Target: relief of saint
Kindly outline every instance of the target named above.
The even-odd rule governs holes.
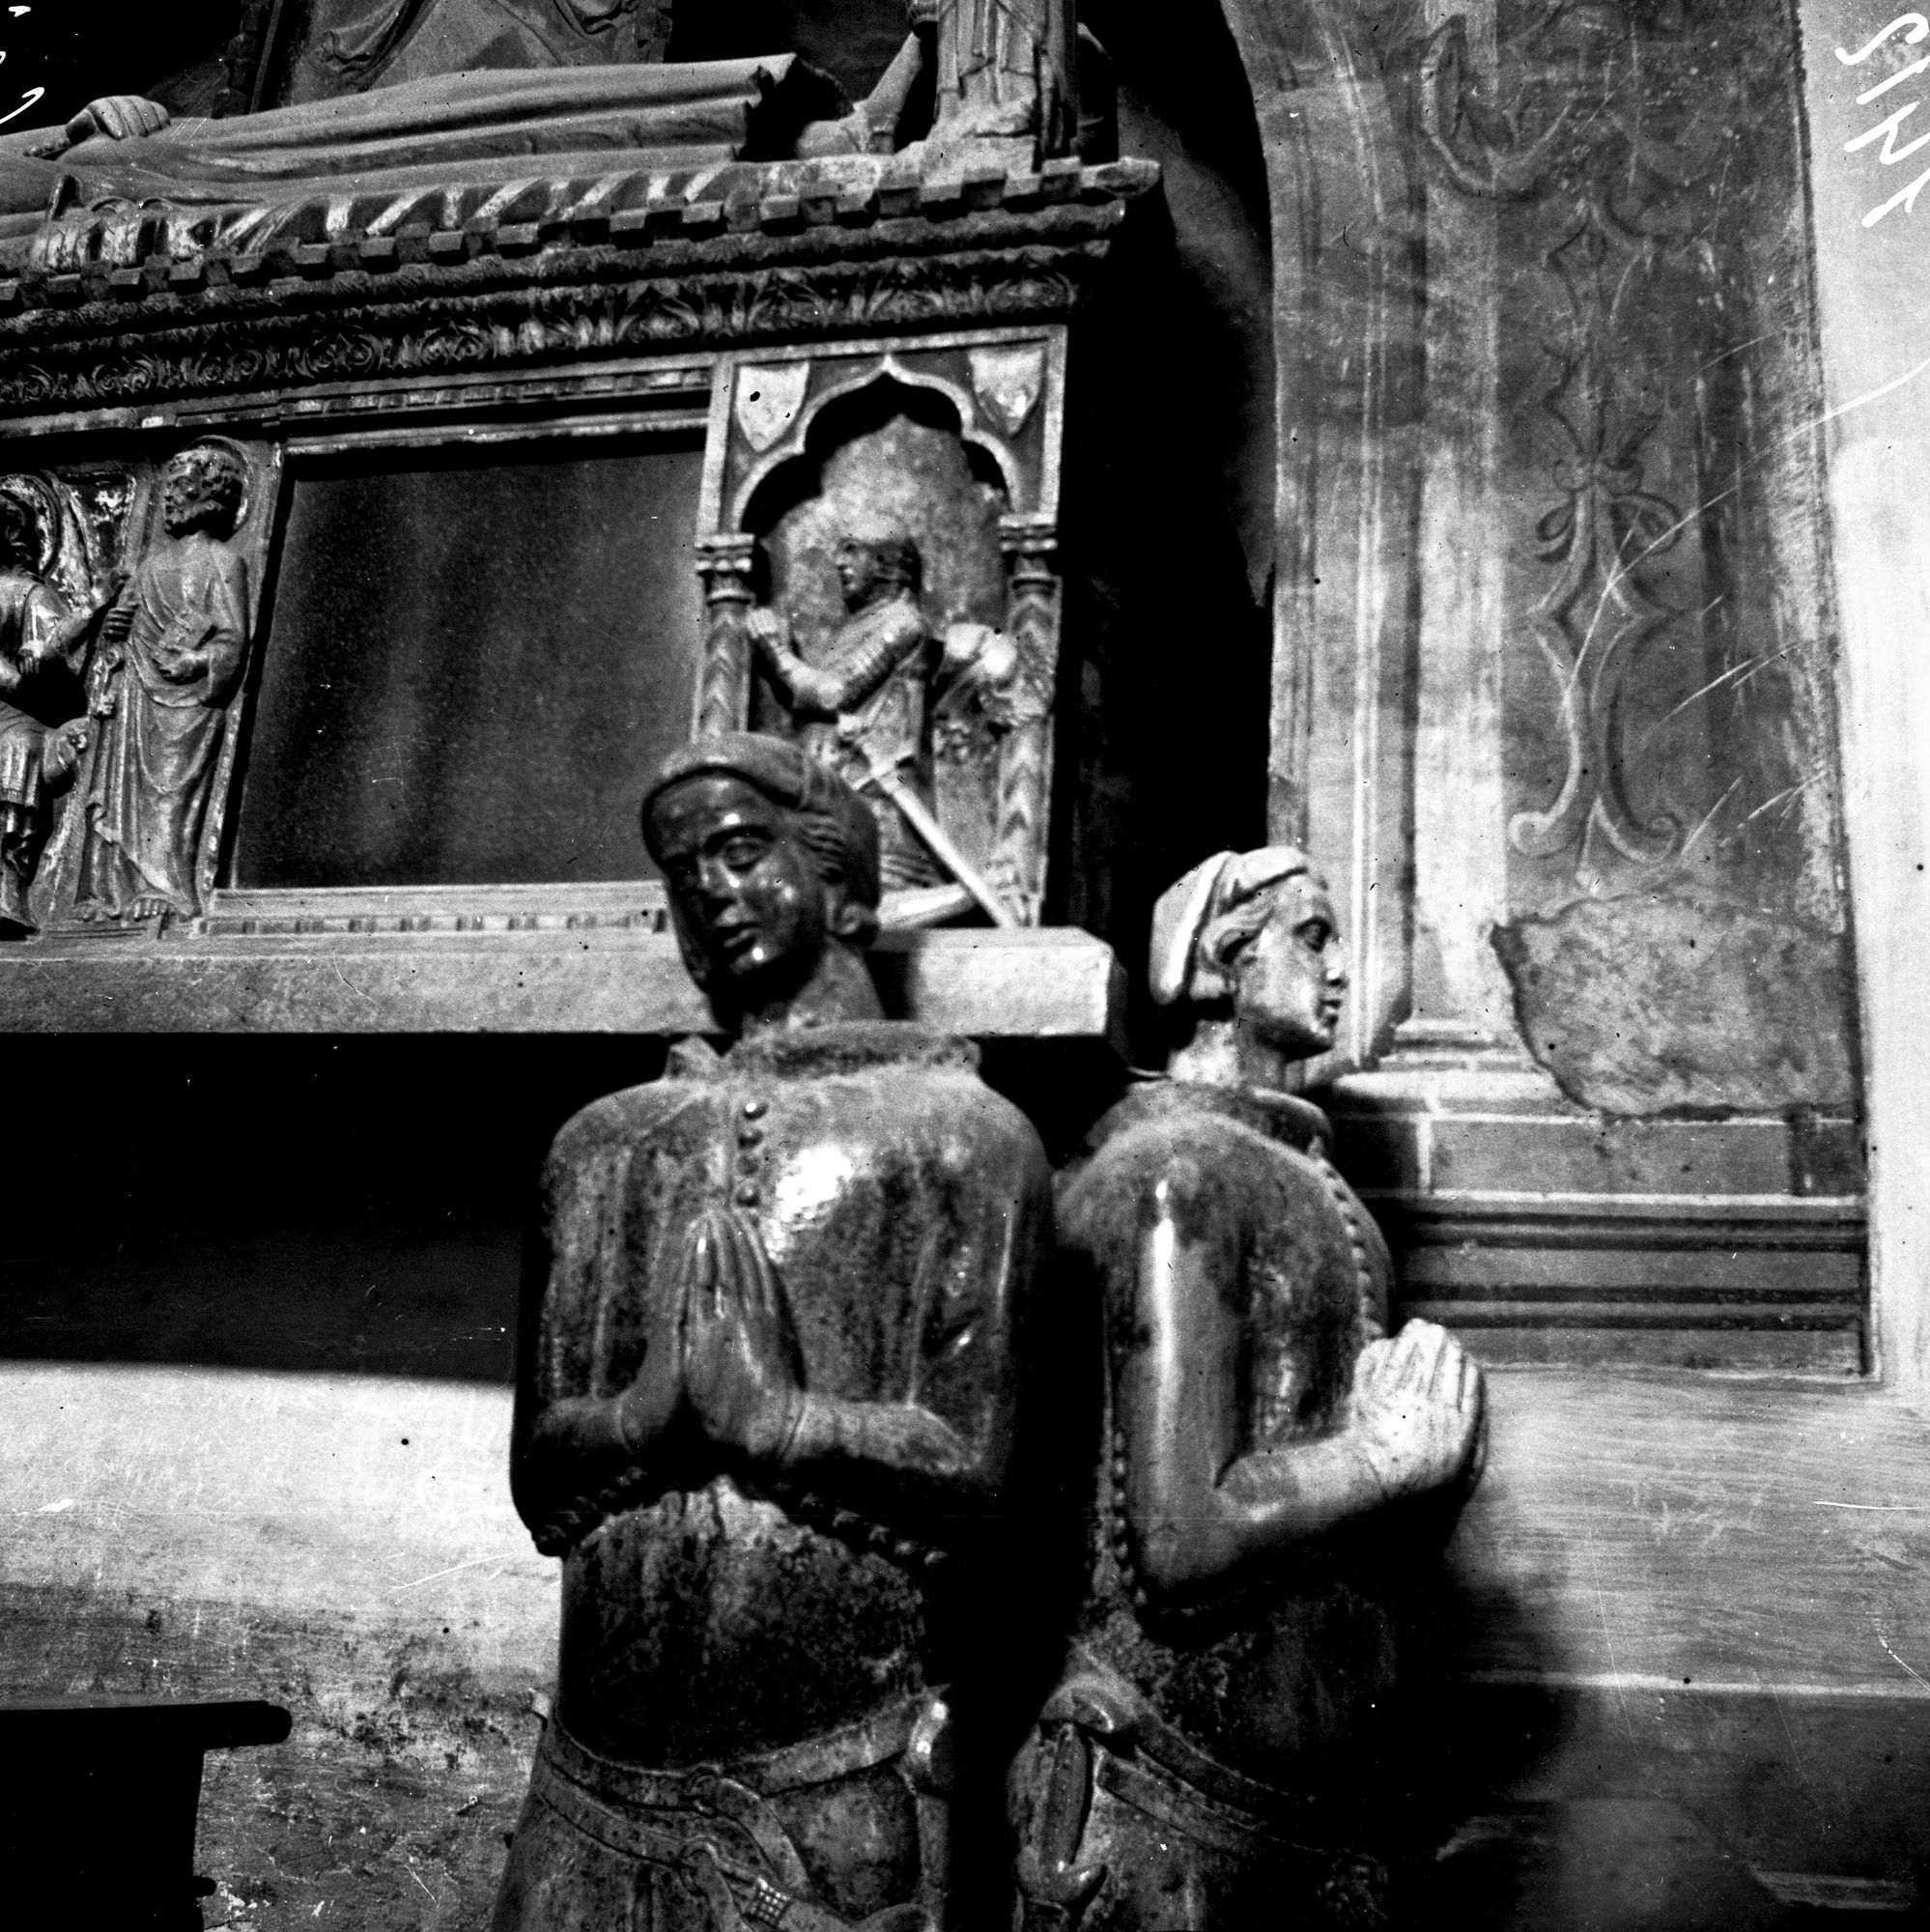
[[[204,442],[172,458],[161,476],[164,539],[153,546],[104,618],[91,680],[96,750],[88,770],[75,911],[82,920],[135,922],[198,914],[201,902],[196,873],[208,805],[224,742],[227,711],[241,681],[248,638],[246,566],[230,542],[241,514],[247,477],[241,458],[223,445]]]
[[[70,778],[87,736],[77,668],[87,638],[110,592],[101,592],[77,611],[46,578],[41,563],[48,540],[39,511],[10,490],[0,490],[0,938],[23,938],[38,928],[28,907],[28,892],[50,829],[50,794]]]

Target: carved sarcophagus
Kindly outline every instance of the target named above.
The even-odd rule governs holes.
[[[642,774],[693,734],[750,726],[795,738],[863,791],[880,818],[890,929],[992,925],[1057,964],[1018,976],[1061,998],[1020,1030],[1106,1032],[1114,973],[1098,950],[1042,937],[1059,678],[1058,486],[1070,327],[1150,166],[1081,163],[1036,112],[1020,138],[933,54],[960,99],[910,147],[869,102],[827,120],[821,83],[791,59],[449,77],[0,161],[0,198],[51,212],[0,213],[0,515],[12,530],[1,638],[6,891],[0,1002],[8,1024],[39,1027],[671,1031],[697,1023],[634,830]],[[885,948],[908,1009],[930,1001],[964,932]]]

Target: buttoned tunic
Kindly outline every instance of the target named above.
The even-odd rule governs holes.
[[[819,1903],[854,1920],[918,1894],[926,1847],[904,1778],[888,1763],[896,1724],[951,1667],[939,1628],[954,1554],[978,1546],[1001,1512],[1015,1423],[1014,1329],[1048,1234],[1050,1174],[1031,1124],[978,1079],[970,1044],[911,1026],[879,1022],[765,1036],[584,1108],[557,1136],[546,1175],[544,1280],[529,1323],[519,1387],[516,1500],[542,1546],[564,1554],[563,1630],[555,1721],[580,1788],[655,1830],[683,1831],[664,1809],[640,1808],[639,1776],[722,1766],[759,1794],[759,1830],[787,1838]],[[687,1417],[627,1469],[549,1465],[531,1449],[552,1405],[620,1396],[653,1350],[676,1349],[685,1242],[697,1217],[721,1205],[746,1217],[775,1268],[795,1335],[803,1388],[843,1403],[837,1455],[790,1474],[719,1452]],[[497,1918],[498,1927],[591,1921],[553,1916],[574,1897],[622,1903],[638,1930],[722,1924],[645,1836],[615,1861],[562,1829],[538,1781],[506,1889],[534,1903]],[[830,1783],[760,1778],[758,1761],[814,1739],[849,1738],[869,1725],[877,1748],[827,1747]],[[784,1849],[759,1851],[756,1831],[705,1827],[737,1863],[786,1889]]]

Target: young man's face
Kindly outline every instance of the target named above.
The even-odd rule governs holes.
[[[874,551],[857,539],[848,537],[839,544],[836,556],[835,565],[842,593],[848,609],[855,611],[864,607],[884,582],[884,575]]]
[[[809,852],[797,836],[789,813],[741,779],[716,773],[696,775],[669,786],[652,803],[651,813],[658,854],[681,924],[708,965],[711,984],[744,990],[808,978],[823,951],[827,933],[826,893]]]
[[[1346,952],[1324,884],[1310,874],[1297,873],[1271,889],[1272,909],[1264,926],[1232,963],[1236,984],[1235,1012],[1264,1044],[1295,1057],[1310,1057],[1333,1048],[1348,979]]]

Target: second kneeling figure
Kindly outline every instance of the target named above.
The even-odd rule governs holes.
[[[1012,1797],[1024,1932],[1222,1932],[1272,1923],[1380,1924],[1385,1875],[1322,1811],[1336,1764],[1371,1725],[1393,1686],[1393,1620],[1361,1543],[1437,1540],[1477,1471],[1484,1402],[1481,1375],[1444,1329],[1417,1321],[1388,1338],[1389,1258],[1367,1210],[1328,1161],[1325,1117],[1282,1088],[1285,1067],[1332,1048],[1347,976],[1331,905],[1301,852],[1283,847],[1214,858],[1180,880],[1155,908],[1150,980],[1155,1000],[1183,1007],[1191,1027],[1165,1078],[1136,1086],[1100,1122],[1060,1191],[1060,1237],[1069,1264],[1090,1274],[1106,1325],[1106,1416],[1088,1586],[1065,1674],[1013,1772]]]

